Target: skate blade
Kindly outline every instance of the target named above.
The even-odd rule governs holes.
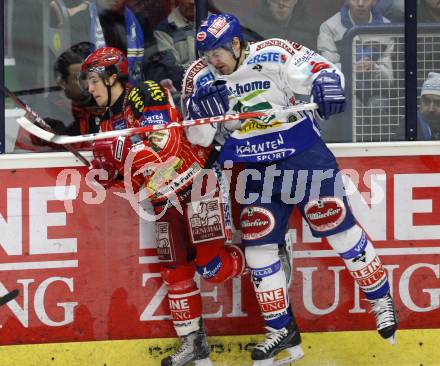
[[[213,366],[213,364],[209,357],[208,358],[199,360],[195,360],[194,362],[194,366]]]
[[[386,339],[391,345],[395,345],[396,343],[396,334],[393,334],[392,336]]]
[[[298,345],[285,350],[289,353],[289,356],[286,358],[275,360],[275,357],[270,358],[270,359],[254,361],[253,366],[281,366],[293,363],[303,358],[304,357],[304,353],[300,345]]]

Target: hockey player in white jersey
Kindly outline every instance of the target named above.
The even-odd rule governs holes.
[[[188,128],[187,135],[191,143],[207,146],[217,141],[221,146],[219,159],[222,163],[228,160],[245,163],[253,176],[247,182],[245,197],[257,198],[253,203],[243,203],[240,218],[243,242],[246,248],[246,259],[251,271],[254,288],[261,312],[269,332],[265,341],[255,347],[252,353],[254,366],[283,365],[302,357],[301,338],[290,305],[287,282],[290,273],[286,273],[280,261],[279,248],[284,245],[288,219],[296,203],[315,237],[326,237],[329,243],[338,254],[370,303],[376,318],[376,327],[381,336],[393,343],[397,326],[397,319],[386,273],[369,238],[353,217],[345,192],[336,160],[321,138],[314,114],[308,111],[239,121],[215,125],[196,126]],[[327,119],[333,114],[342,112],[345,108],[344,81],[342,73],[331,63],[311,50],[293,42],[277,39],[248,44],[243,40],[238,19],[231,14],[210,15],[202,24],[197,34],[197,49],[203,55],[189,67],[184,78],[182,93],[183,103],[191,118],[201,118],[228,113],[268,109],[296,105],[296,95],[310,95],[319,108],[317,112],[321,118]],[[290,357],[280,361],[274,361],[274,356],[287,348]],[[267,189],[267,181],[273,181],[271,189]]]

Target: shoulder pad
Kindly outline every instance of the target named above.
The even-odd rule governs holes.
[[[257,52],[263,49],[268,48],[277,49],[278,51],[282,50],[286,51],[290,54],[293,55],[299,51],[300,51],[303,46],[297,43],[286,40],[275,38],[271,38],[273,39],[264,40],[266,41],[257,42],[251,45]]]

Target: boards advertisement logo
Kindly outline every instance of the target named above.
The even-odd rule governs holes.
[[[117,187],[106,191],[95,191],[84,183],[87,167],[50,168],[24,169],[0,169],[0,297],[16,288],[21,292],[17,297],[0,307],[0,339],[3,345],[30,343],[45,343],[121,339],[169,338],[175,336],[170,320],[166,286],[161,279],[154,223],[143,220],[118,193]],[[399,314],[400,329],[440,328],[440,250],[438,244],[440,237],[440,157],[434,156],[371,157],[338,158],[344,174],[353,212],[375,246],[383,268],[390,280],[391,289]],[[295,210],[288,223],[294,247],[294,276],[290,292],[293,310],[303,332],[318,332],[374,329],[374,317],[358,286],[346,269],[341,259],[324,240],[314,238],[302,216]],[[200,280],[206,330],[210,336],[232,335],[245,328],[247,334],[263,334],[259,305],[248,274],[222,284],[213,284]],[[357,274],[364,278],[366,273],[376,276],[375,267]],[[57,177],[65,176],[64,183],[60,178],[57,186]]]

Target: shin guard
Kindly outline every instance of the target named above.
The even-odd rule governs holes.
[[[185,264],[173,268],[163,267],[161,271],[162,278],[168,286],[168,298],[170,311],[174,327],[176,332],[179,337],[184,336],[199,329],[199,321],[201,317],[202,309],[202,304],[200,291],[197,286],[194,280],[195,270],[193,264]]]
[[[366,296],[366,298],[371,300],[381,298],[389,292],[389,284],[385,270],[372,244],[364,231],[359,226],[355,226],[343,232],[327,237],[328,242],[338,253],[343,259],[348,270]]]
[[[251,271],[251,276],[258,303],[263,317],[268,327],[279,329],[287,325],[292,318],[288,296],[287,281],[278,253],[278,244],[267,244],[259,246],[250,246],[246,247],[246,259]]]

